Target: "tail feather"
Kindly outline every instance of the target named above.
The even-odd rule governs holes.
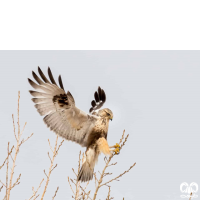
[[[86,152],[86,156],[80,171],[77,178],[78,180],[79,181],[84,182],[92,180],[93,176],[94,167],[96,162],[97,162],[99,153],[100,152],[96,151],[94,147],[89,147]]]
[[[93,169],[90,168],[89,163],[85,162],[82,166],[77,178],[79,180],[77,181],[86,182],[92,180],[93,176],[94,167]]]

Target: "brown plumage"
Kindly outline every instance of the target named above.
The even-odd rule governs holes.
[[[104,153],[106,155],[110,155],[112,152],[107,142],[107,137],[109,122],[113,117],[112,111],[107,108],[97,111],[102,107],[106,100],[106,96],[104,90],[99,87],[97,91],[93,94],[95,99],[91,103],[92,106],[90,110],[91,115],[84,112],[75,106],[75,101],[72,95],[69,91],[65,93],[61,77],[60,75],[58,79],[60,87],[60,89],[55,81],[52,73],[49,67],[48,72],[50,82],[46,77],[40,68],[38,66],[38,71],[41,77],[41,80],[33,71],[33,78],[37,81],[38,85],[30,79],[28,79],[29,83],[36,91],[29,91],[31,95],[35,97],[31,100],[35,103],[35,106],[40,115],[45,116],[43,119],[46,125],[57,134],[62,137],[66,139],[77,143],[86,148],[86,157],[79,174],[78,175],[78,180],[83,181],[88,181],[92,179],[94,167],[100,153]]]

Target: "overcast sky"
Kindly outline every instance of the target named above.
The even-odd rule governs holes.
[[[22,146],[18,155],[14,177],[14,181],[20,172],[22,174],[20,184],[11,191],[11,200],[29,199],[32,194],[32,185],[36,188],[45,176],[42,170],[48,171],[50,164],[47,154],[49,150],[48,137],[53,145],[56,138],[55,134],[49,130],[43,122],[42,117],[37,113],[28,91],[32,87],[28,84],[27,77],[32,78],[32,70],[36,71],[39,65],[46,75],[48,66],[51,67],[55,80],[61,73],[65,90],[69,90],[74,97],[78,108],[88,112],[94,92],[100,85],[105,91],[107,96],[107,101],[104,107],[108,107],[113,111],[114,117],[109,127],[108,138],[108,143],[112,145],[118,142],[124,129],[130,136],[120,155],[114,157],[113,161],[119,164],[109,169],[115,177],[127,169],[136,161],[136,166],[118,182],[111,183],[111,195],[117,200],[130,200],[134,199],[141,200],[156,200],[181,199],[180,184],[183,182],[200,184],[200,178],[199,174],[200,164],[199,154],[200,148],[200,51],[0,51],[0,89],[1,93],[0,108],[1,131],[0,136],[0,166],[6,156],[7,142],[15,143],[11,115],[17,113],[17,92],[21,91],[20,108],[20,119],[21,127],[27,120],[27,126],[24,133],[24,138],[34,132],[33,137]],[[72,193],[67,181],[67,177],[75,178],[71,168],[77,169],[78,154],[80,150],[84,151],[85,149],[74,143],[65,140],[55,161],[59,165],[52,173],[45,199],[51,199],[58,185],[59,189],[56,200],[71,199]],[[100,189],[98,199],[104,200],[109,189],[105,187]],[[102,171],[104,164],[102,154],[94,171]],[[5,181],[5,166],[0,172],[0,180]],[[94,181],[92,181],[89,188],[94,191]],[[4,198],[1,191],[0,198]],[[39,193],[42,193],[43,186]]]

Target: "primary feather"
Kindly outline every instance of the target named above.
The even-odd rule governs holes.
[[[50,82],[46,77],[40,68],[38,66],[38,71],[42,79],[42,80],[37,76],[35,72],[33,72],[33,77],[37,82],[37,84],[29,78],[28,80],[30,84],[36,91],[29,90],[30,94],[34,97],[36,97],[31,100],[35,103],[35,106],[40,115],[45,116],[43,120],[47,125],[52,130],[65,139],[73,141],[80,144],[82,146],[87,146],[87,139],[88,135],[94,126],[97,119],[96,116],[89,115],[79,109],[75,105],[75,101],[73,97],[69,91],[65,94],[64,88],[62,82],[61,76],[59,76],[59,83],[61,88],[58,87],[51,72],[50,68],[48,68],[48,73],[50,80]]]

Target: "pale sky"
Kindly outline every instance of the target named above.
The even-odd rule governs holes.
[[[118,142],[124,129],[129,136],[127,143],[119,155],[114,157],[113,162],[118,162],[118,165],[108,169],[113,173],[112,178],[127,170],[133,163],[137,163],[135,167],[118,182],[111,183],[111,195],[117,200],[130,200],[134,199],[141,200],[158,200],[181,199],[180,184],[183,182],[200,184],[200,178],[199,174],[200,164],[199,154],[200,149],[200,51],[0,51],[0,78],[1,82],[0,115],[1,125],[0,144],[0,166],[6,157],[7,143],[15,144],[12,123],[12,113],[16,120],[17,99],[17,92],[21,91],[20,108],[20,117],[21,127],[27,121],[27,126],[24,133],[24,138],[34,132],[33,137],[21,146],[17,160],[14,181],[21,172],[21,183],[11,191],[11,200],[30,199],[33,185],[36,189],[44,176],[43,170],[48,171],[50,164],[47,154],[49,150],[48,137],[53,145],[56,138],[55,133],[49,130],[43,122],[42,117],[37,113],[28,90],[32,89],[26,78],[32,78],[32,70],[36,71],[39,65],[46,75],[48,67],[50,67],[55,79],[61,74],[65,90],[69,90],[74,97],[78,108],[88,113],[95,90],[100,86],[106,91],[107,101],[104,106],[109,108],[113,111],[114,117],[109,127],[108,138],[108,143],[112,145]],[[71,199],[72,193],[67,181],[67,177],[75,178],[71,168],[77,169],[78,154],[80,150],[85,151],[85,149],[74,143],[65,140],[55,161],[59,165],[52,173],[45,199],[51,199],[58,185],[57,200]],[[98,199],[105,200],[108,188],[100,188]],[[102,170],[104,166],[103,155],[99,159],[94,171]],[[5,166],[0,172],[0,180],[5,181]],[[94,191],[94,179],[88,188]],[[39,192],[41,194],[44,187],[44,182]],[[0,192],[0,198],[3,199],[3,192]]]

